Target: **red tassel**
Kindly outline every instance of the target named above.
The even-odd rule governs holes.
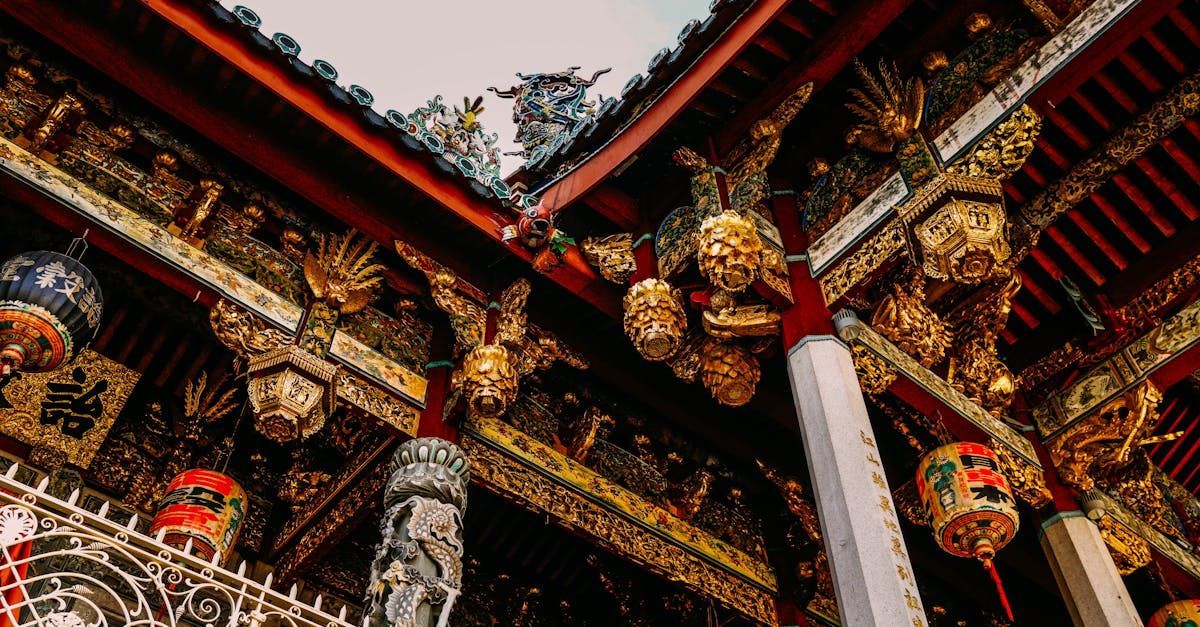
[[[989,573],[995,585],[999,598],[1001,604],[1010,622],[1014,621],[1013,613],[1008,600],[1000,577],[991,559],[983,559],[982,562],[984,567]]]

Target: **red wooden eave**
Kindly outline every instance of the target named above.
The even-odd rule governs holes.
[[[775,18],[789,5],[789,0],[760,0],[722,34],[697,62],[683,72],[677,80],[627,127],[574,170],[556,182],[541,195],[544,203],[557,210],[569,206],[604,180],[615,170],[636,154],[685,109],[706,87],[717,76],[736,59]]]
[[[100,25],[73,12],[38,0],[14,0],[0,4],[2,10],[195,130],[335,216],[390,246],[390,238],[407,239],[422,247],[430,241],[427,235],[418,235],[353,190],[331,184],[329,180],[315,175],[302,159],[262,137],[264,130],[246,120],[213,107],[197,105],[204,97],[191,86],[179,85],[178,76],[149,61],[126,42],[111,38]],[[336,114],[340,129],[371,140],[370,146],[354,145],[389,169],[402,166],[435,189],[413,185],[498,242],[500,228],[510,220],[502,211],[441,175],[419,154],[404,154],[392,144],[380,155],[372,155],[371,146],[391,143],[383,134],[371,133],[347,110],[342,111],[282,69],[254,55],[244,41],[206,25],[188,33],[222,39],[228,47],[241,46],[242,57],[263,75],[251,77],[275,93],[284,86],[295,95],[313,99],[317,109],[306,109],[310,115]],[[544,274],[610,316],[620,315],[619,297],[584,261],[577,249],[571,247],[562,265]],[[532,260],[532,252],[515,243],[504,243],[510,252],[527,262]],[[184,11],[195,20],[201,19],[195,9],[160,0],[150,3]]]
[[[478,230],[501,243],[501,227],[514,221],[489,201],[479,198],[462,182],[449,179],[428,162],[428,156],[414,153],[386,135],[368,127],[358,114],[339,104],[330,101],[317,87],[299,79],[292,71],[252,46],[248,38],[215,25],[208,14],[194,5],[176,0],[141,0],[144,6],[212,52],[314,120],[335,135],[356,148]],[[551,279],[613,316],[620,310],[616,296],[573,247],[563,258],[563,263],[547,274]],[[533,253],[516,241],[502,242],[516,257],[532,262]]]

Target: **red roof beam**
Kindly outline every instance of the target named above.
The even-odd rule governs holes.
[[[1168,15],[1168,19],[1195,45],[1200,47],[1200,31],[1195,24],[1178,10],[1173,10]]]
[[[637,202],[630,196],[621,190],[611,185],[602,185],[593,190],[584,200],[595,211],[611,221],[620,228],[627,231],[635,229],[639,222]]]
[[[1067,117],[1060,112],[1055,108],[1050,108],[1046,116],[1051,121],[1078,147],[1085,150],[1090,149],[1093,143],[1082,130],[1081,130]]]
[[[1194,181],[1200,182],[1200,166],[1190,153],[1181,148],[1172,138],[1168,137],[1160,141],[1160,145],[1163,149],[1186,174]]]
[[[1030,294],[1044,307],[1052,314],[1056,314],[1062,309],[1056,300],[1043,289],[1038,282],[1034,280],[1028,272],[1021,270],[1020,273],[1022,281],[1022,289]],[[1037,326],[1036,324],[1030,324],[1031,328]]]
[[[1049,82],[1038,90],[1037,99],[1053,104],[1059,102],[1076,90],[1079,86],[1098,73],[1106,65],[1179,5],[1183,0],[1156,0],[1135,4],[1115,27],[1109,29],[1071,61],[1070,70],[1056,73]]]
[[[1112,264],[1119,270],[1123,270],[1128,266],[1128,262],[1112,243],[1083,213],[1078,206],[1067,212],[1067,218],[1079,228],[1105,255]]]
[[[1039,322],[1038,318],[1023,305],[1016,301],[1011,303],[1012,312],[1029,328],[1032,329],[1038,326]]]
[[[754,40],[754,46],[761,49],[771,55],[786,62],[790,62],[793,57],[792,53],[777,39],[768,34],[763,34]]]
[[[1165,88],[1164,84],[1147,69],[1141,62],[1136,59],[1126,50],[1117,56],[1117,60],[1146,88],[1153,93],[1157,93],[1161,91]]]
[[[1081,92],[1077,92],[1072,98],[1084,111],[1093,120],[1106,132],[1111,132],[1114,126],[1110,119],[1099,108],[1093,101]]]
[[[1056,224],[1049,227],[1045,232],[1050,238],[1068,257],[1078,268],[1086,274],[1093,284],[1099,286],[1105,283],[1106,277]]]
[[[812,27],[805,22],[800,18],[790,13],[785,12],[779,14],[776,19],[779,24],[791,30],[810,40],[814,39],[816,35]]]
[[[1171,181],[1146,156],[1135,161],[1136,167],[1143,172],[1156,187],[1190,220],[1196,220],[1200,215],[1200,211],[1189,196],[1185,194]]]

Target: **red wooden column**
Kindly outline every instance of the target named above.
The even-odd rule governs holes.
[[[772,211],[789,261],[788,268],[794,304],[782,312],[782,336],[785,349],[790,349],[807,335],[834,335],[831,313],[825,303],[823,294],[816,279],[812,277],[809,265],[802,255],[807,249],[808,244],[807,237],[801,229],[800,207],[796,195],[777,191],[772,200]],[[772,185],[772,189],[783,189],[777,185]]]
[[[426,366],[427,390],[425,408],[421,413],[417,431],[417,437],[436,437],[454,442],[458,442],[458,429],[444,421],[445,401],[449,391],[450,375],[454,365],[452,360],[453,344],[453,334],[445,324],[437,324],[434,328],[430,355],[431,360]]]

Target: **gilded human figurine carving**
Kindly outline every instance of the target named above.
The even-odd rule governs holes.
[[[880,302],[871,320],[871,326],[881,334],[896,343],[900,349],[918,359],[921,364],[928,368],[942,361],[951,342],[950,334],[940,317],[925,304],[924,278],[916,272],[907,287],[898,280],[892,287],[892,292]]]
[[[382,541],[372,564],[362,623],[364,627],[445,627],[462,586],[462,521],[466,508],[470,465],[462,450],[450,442],[436,438],[418,438],[400,445],[393,457],[392,472],[384,491],[381,529]]]

